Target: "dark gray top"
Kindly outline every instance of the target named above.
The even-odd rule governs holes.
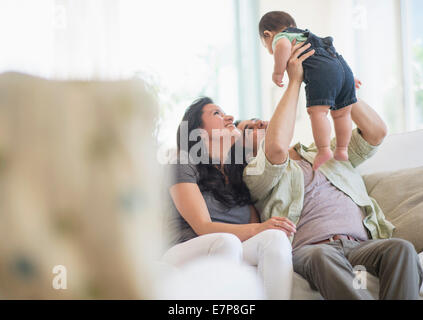
[[[215,199],[210,192],[203,192],[202,194],[206,203],[212,222],[217,222],[235,224],[247,224],[250,220],[250,209],[248,205],[240,207],[228,208]],[[166,220],[167,227],[170,238],[170,245],[174,245],[191,239],[197,237],[197,235],[194,231],[180,214],[176,208],[169,194],[170,207],[169,214]],[[173,176],[170,186],[180,183],[191,183],[198,184],[199,175],[195,165],[189,164],[170,164],[168,172]]]

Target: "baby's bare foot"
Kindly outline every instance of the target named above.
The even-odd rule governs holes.
[[[336,147],[334,154],[334,158],[338,161],[348,161],[348,148],[346,147]]]
[[[326,148],[322,148],[318,149],[318,151],[313,164],[313,170],[318,170],[319,167],[324,163],[329,160],[333,157],[333,154],[330,148],[328,147]]]

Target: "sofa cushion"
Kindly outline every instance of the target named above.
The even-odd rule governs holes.
[[[423,166],[420,167],[390,172],[385,172],[366,175],[363,176],[369,195],[376,200],[382,209],[387,219],[395,225],[396,229],[394,230],[393,237],[401,238],[411,242],[419,253],[423,251],[423,236],[422,232],[423,228]]]
[[[152,298],[153,266],[150,261],[158,255],[162,238],[157,220],[161,211],[158,180],[161,176],[152,137],[158,104],[149,87],[142,80],[102,81],[52,81],[18,73],[0,74],[0,299],[141,299]]]

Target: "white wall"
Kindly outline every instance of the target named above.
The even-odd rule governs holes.
[[[346,60],[355,74],[363,83],[362,89],[358,92],[358,96],[366,101],[381,114],[386,121],[395,122],[400,118],[403,112],[401,79],[402,75],[399,20],[399,0],[298,0],[294,1],[276,0],[260,0],[260,17],[268,11],[281,10],[290,13],[296,21],[299,28],[308,29],[320,36],[332,36],[337,50]],[[263,48],[260,52],[263,114],[265,119],[269,119],[284,90],[276,87],[271,80],[273,68],[273,58]],[[300,141],[305,145],[313,141],[311,126],[306,109],[306,102],[303,84],[299,100],[297,120],[293,143]],[[388,108],[386,104],[395,104],[397,108]],[[391,128],[396,132],[401,128]]]

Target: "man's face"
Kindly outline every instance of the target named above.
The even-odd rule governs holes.
[[[244,120],[239,123],[237,127],[243,133],[244,139],[244,145],[253,145],[253,152],[254,156],[256,156],[259,144],[265,136],[265,134],[268,125],[268,121],[263,121],[259,119],[253,119],[249,120]]]

